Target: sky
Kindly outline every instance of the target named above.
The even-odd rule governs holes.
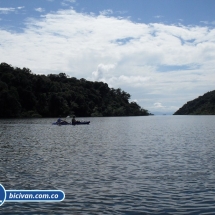
[[[0,63],[4,62],[19,68],[27,67],[35,74],[54,74],[65,73],[71,77],[82,78],[91,81],[101,81],[107,83],[110,88],[120,88],[131,95],[130,101],[135,101],[143,108],[154,114],[172,114],[186,103],[209,91],[215,90],[215,15],[214,11],[215,1],[209,0],[0,0]]]

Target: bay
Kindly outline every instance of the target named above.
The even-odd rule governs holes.
[[[13,203],[5,202],[0,209],[1,213],[32,214],[215,214],[215,149],[214,145],[215,135],[215,116],[150,116],[146,117],[120,117],[82,118],[82,120],[91,120],[90,125],[64,126],[51,125],[57,118],[39,119],[0,119],[0,183],[8,190],[58,189],[65,191],[65,200],[58,203]]]

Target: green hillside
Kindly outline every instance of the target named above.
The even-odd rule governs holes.
[[[83,78],[79,80],[74,77],[68,77],[65,73],[44,75],[37,75],[32,73],[30,69],[26,68],[21,69],[12,67],[6,63],[0,63],[0,118],[13,117],[55,117],[71,115],[75,114],[77,116],[145,116],[149,115],[148,111],[142,108],[135,102],[129,102],[130,94],[127,93],[120,89],[109,88],[107,84],[102,82],[94,82],[88,81]]]
[[[202,96],[200,96],[197,98],[193,100],[188,102],[184,105],[177,111],[173,114],[176,115],[215,115],[215,89],[214,91],[208,92]]]

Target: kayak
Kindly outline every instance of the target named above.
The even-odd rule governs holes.
[[[66,122],[61,122],[60,125],[85,125],[88,124],[86,125],[90,124],[90,121],[80,121],[82,122],[77,122],[74,124]],[[59,125],[57,122],[53,122],[55,123],[52,123],[52,125]]]

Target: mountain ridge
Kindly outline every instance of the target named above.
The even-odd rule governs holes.
[[[173,115],[215,115],[215,90],[214,90],[206,93],[193,100],[189,101],[176,111]]]
[[[37,75],[32,73],[30,69],[24,67],[21,69],[17,67],[15,68],[6,63],[0,63],[0,118],[6,118],[13,117],[17,118],[22,117],[55,117],[72,115],[81,116],[90,116],[94,117],[97,116],[146,116],[151,115],[147,110],[142,108],[135,102],[129,102],[130,94],[118,88],[119,89],[110,88],[107,83],[87,81],[86,79],[82,78],[80,80],[74,77],[70,77],[64,73],[44,75]]]

